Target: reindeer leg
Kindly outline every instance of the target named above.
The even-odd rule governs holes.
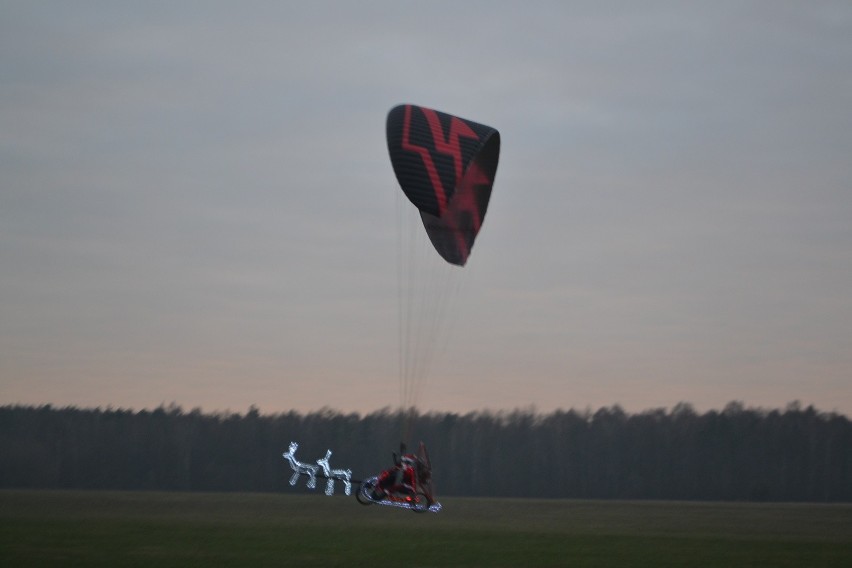
[[[334,479],[342,481],[344,484],[344,491],[346,495],[350,495],[351,491],[351,470],[332,470],[332,476]]]

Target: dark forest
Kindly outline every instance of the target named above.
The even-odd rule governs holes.
[[[852,502],[852,425],[847,417],[792,403],[779,410],[754,409],[733,401],[720,411],[697,412],[688,404],[630,414],[615,406],[592,410],[569,410],[543,414],[530,411],[414,414],[409,444],[423,440],[430,449],[437,495],[541,498]],[[0,408],[0,488],[286,492],[305,491],[301,481],[294,489],[288,482],[292,471],[282,456],[290,441],[299,441],[298,459],[311,463],[332,449],[331,466],[352,469],[354,478],[365,478],[391,465],[391,453],[398,449],[406,416],[388,409],[363,415],[324,410],[308,413],[290,412],[264,416],[253,407],[243,414],[188,412],[174,405],[150,410],[100,409],[6,406]]]

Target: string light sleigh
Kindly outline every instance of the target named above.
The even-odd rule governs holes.
[[[332,451],[327,449],[325,456],[315,461],[316,465],[299,461],[296,457],[299,443],[292,441],[283,456],[288,462],[293,472],[289,482],[294,487],[302,476],[307,476],[306,486],[310,489],[316,489],[318,479],[326,479],[325,494],[331,497],[334,493],[335,481],[342,481],[345,495],[351,495],[353,482],[358,484],[356,495],[358,502],[364,505],[376,504],[406,509],[418,512],[439,512],[442,507],[440,503],[435,502],[432,496],[431,479],[431,468],[425,448],[421,442],[418,455],[410,454],[406,455],[417,465],[411,470],[414,478],[412,487],[406,493],[382,487],[380,480],[395,470],[388,470],[378,476],[374,476],[362,481],[352,479],[352,470],[332,468],[330,462]]]

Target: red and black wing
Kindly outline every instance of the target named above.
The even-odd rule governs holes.
[[[465,265],[487,210],[499,158],[500,144],[499,132],[491,127],[427,108],[414,105],[400,105],[390,111],[387,120],[387,142],[392,165],[401,188],[410,201],[418,208],[428,235],[439,254],[451,264]]]

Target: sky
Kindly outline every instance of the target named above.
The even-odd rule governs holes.
[[[689,402],[698,410],[717,409],[736,399],[751,407],[782,408],[793,400],[852,416],[852,3],[840,1],[609,2],[601,1],[120,2],[0,1],[0,404],[143,408],[174,403],[189,409],[275,412],[326,409],[364,413],[399,403],[399,190],[386,152],[385,117],[400,102],[423,105],[496,127],[503,145],[489,210],[454,303],[451,330],[416,403],[427,411],[595,408],[617,404],[632,412]]]

